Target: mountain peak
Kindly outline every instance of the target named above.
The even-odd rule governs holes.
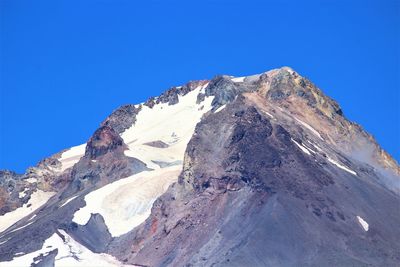
[[[288,66],[256,75],[240,77],[219,75],[209,80],[193,81],[181,86],[172,87],[159,96],[142,103],[124,105],[112,112],[85,144],[64,150],[43,161],[23,175],[0,171],[0,266],[51,265],[121,266],[126,263],[141,266],[274,266],[323,266],[327,265],[350,266],[398,266],[400,216],[393,215],[400,200],[399,166],[361,127],[345,118],[338,104],[311,82]],[[115,257],[110,265],[109,255]]]

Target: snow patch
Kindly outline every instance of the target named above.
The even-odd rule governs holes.
[[[310,151],[304,146],[300,144],[293,139],[291,138],[292,141],[305,153],[309,155],[311,155]]]
[[[22,226],[12,230],[13,231],[8,232],[10,233],[18,231],[28,226],[33,223],[33,222],[34,221],[30,222]]]
[[[226,105],[223,105],[221,106],[217,109],[213,112],[216,113],[217,113],[225,108]]]
[[[29,188],[25,188],[23,191],[19,192],[19,198],[24,198],[26,196],[26,192],[30,189]]]
[[[337,162],[332,159],[328,156],[327,157],[328,161],[330,162],[339,168],[344,170],[356,176],[357,176],[357,173],[356,172]]]
[[[85,196],[86,206],[80,209],[74,214],[73,221],[84,226],[89,221],[91,214],[98,213],[102,215],[110,232],[113,237],[119,236],[128,232],[146,220],[150,214],[153,203],[158,197],[166,191],[170,184],[176,181],[182,169],[182,164],[151,171],[142,172],[106,185],[103,187],[92,192]]]
[[[9,241],[11,239],[9,238],[5,240],[0,242],[0,246],[1,245]]]
[[[362,227],[363,227],[364,231],[368,231],[369,229],[369,225],[362,217],[358,216],[357,217],[358,221]]]
[[[231,81],[238,83],[244,82],[244,79],[247,77],[234,77],[236,78],[232,78]]]
[[[66,205],[73,200],[79,196],[75,196],[70,198],[61,205],[60,208]]]
[[[86,143],[78,146],[75,146],[62,153],[60,158],[59,161],[61,164],[61,168],[60,170],[61,172],[75,165],[85,153],[86,145]]]
[[[55,193],[56,192],[46,192],[39,190],[38,190],[32,194],[29,201],[21,207],[11,212],[9,212],[0,217],[0,232],[2,232],[14,224],[40,207],[48,201]]]
[[[35,178],[29,178],[24,181],[27,181],[29,183],[36,183],[38,180]]]
[[[274,118],[274,116],[268,112],[267,111],[263,111],[265,114],[272,118]]]
[[[124,265],[112,256],[104,253],[99,254],[91,252],[91,251],[76,241],[63,230],[58,230],[59,233],[55,233],[45,241],[41,249],[37,251],[18,257],[14,257],[12,261],[1,262],[1,267],[29,267],[34,262],[34,258],[41,255],[46,255],[58,248],[58,253],[55,258],[55,267],[68,266],[75,266],[79,267],[90,266],[102,266],[106,267],[111,266],[134,266],[132,265]]]
[[[295,117],[294,117],[296,121],[297,121],[312,132],[314,134],[322,140],[324,140],[321,136],[318,131],[317,131],[312,127],[308,124]]]

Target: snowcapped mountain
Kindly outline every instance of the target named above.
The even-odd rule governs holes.
[[[320,91],[315,85],[287,66],[257,75],[244,77],[218,76],[208,81],[196,81],[168,90],[160,96],[141,104],[122,106],[105,119],[86,143],[65,150],[42,161],[22,175],[9,171],[0,171],[0,266],[398,266],[400,262],[400,167],[360,126],[347,120],[338,104]]]

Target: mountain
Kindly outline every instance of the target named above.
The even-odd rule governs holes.
[[[400,266],[400,167],[361,126],[347,120],[341,108],[310,81],[287,66],[260,74],[246,77],[217,76],[210,80],[194,81],[182,86],[174,87],[142,104],[121,106],[107,117],[85,144],[67,149],[41,161],[21,175],[5,170],[0,172],[0,266]]]

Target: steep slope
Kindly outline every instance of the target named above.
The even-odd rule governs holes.
[[[0,173],[0,255],[1,264],[7,266],[35,266],[79,264],[84,266],[94,262],[104,266],[131,264],[142,266],[333,266],[396,266],[400,261],[399,231],[397,226],[400,222],[400,167],[360,126],[346,120],[338,104],[326,96],[314,85],[291,69],[285,67],[258,75],[243,77],[218,76],[209,81],[198,81],[170,89],[160,96],[138,105],[125,105],[113,112],[86,143],[61,152],[43,161],[23,175],[7,172]]]
[[[307,139],[299,133],[303,130],[295,126],[290,129],[291,134],[281,126],[278,121],[273,121],[253,107],[247,99],[239,98],[222,110],[205,118],[197,127],[194,136],[188,145],[184,167],[179,183],[173,185],[154,205],[150,218],[142,225],[123,237],[114,240],[109,247],[110,253],[127,262],[147,266],[331,266],[395,266],[400,260],[398,239],[400,232],[396,226],[399,221],[398,196],[371,180],[375,176],[362,169],[362,165],[348,161],[346,170],[326,160],[336,152],[327,148],[325,152],[318,151],[317,140]],[[369,227],[360,222],[361,218]]]

